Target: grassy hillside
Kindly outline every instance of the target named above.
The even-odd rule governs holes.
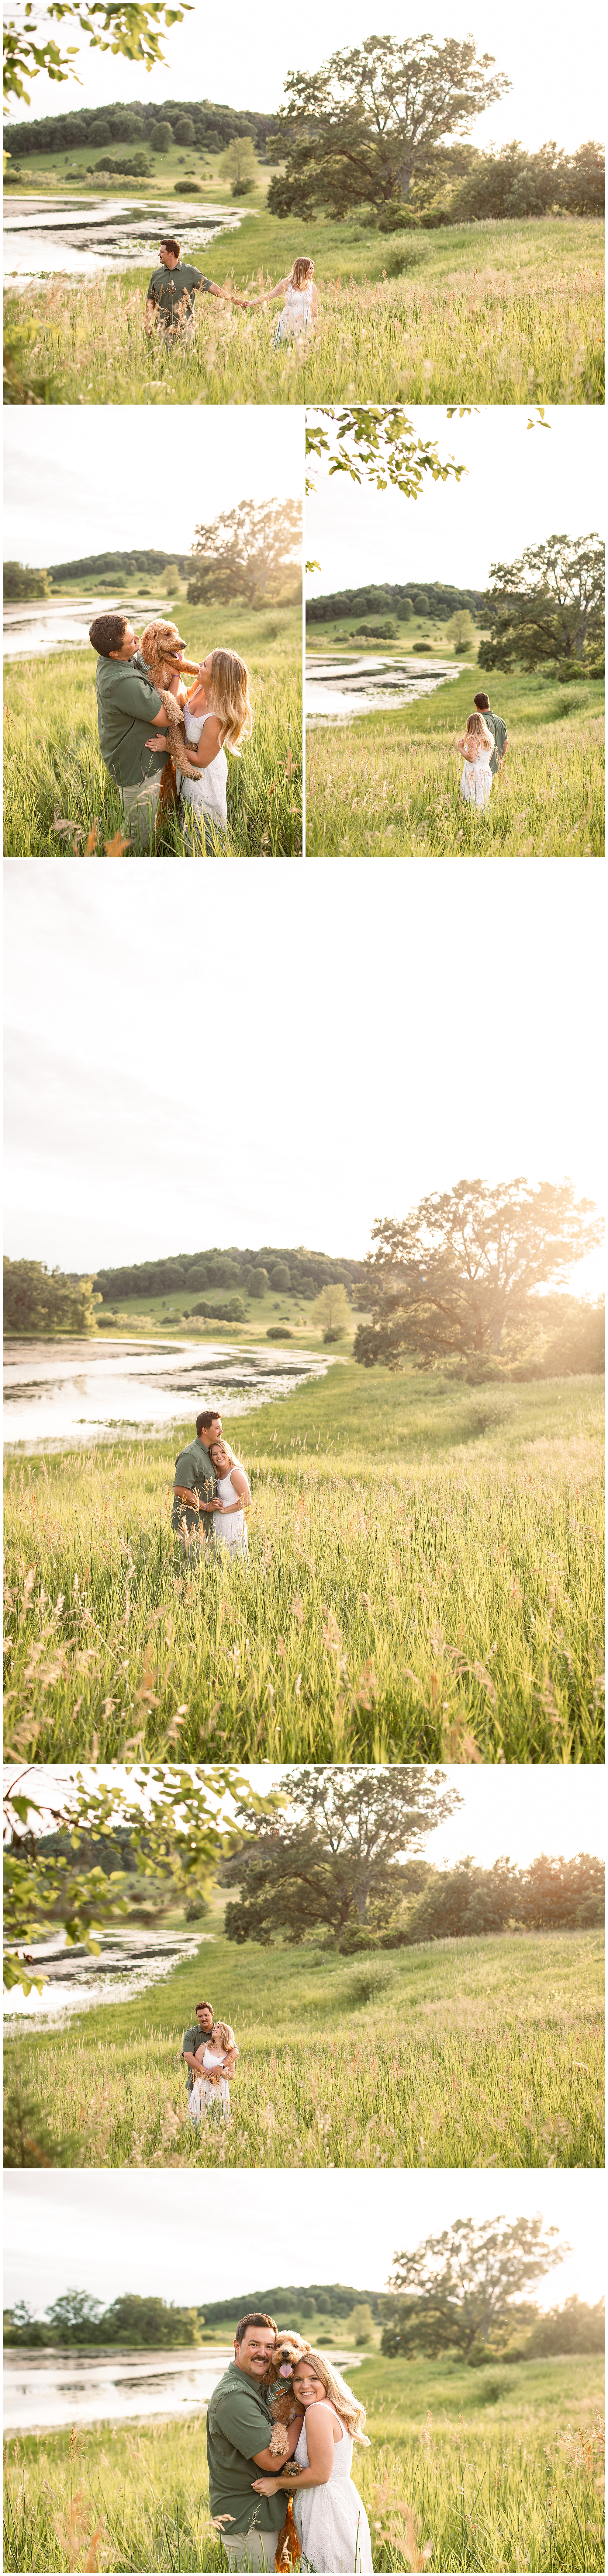
[[[174,1461],[180,1439],[6,1462],[8,1679],[7,1726],[12,1758],[113,1758],[131,1747],[150,1757],[177,1746],[186,1758],[300,1760],[372,1759],[597,1760],[602,1759],[601,1381],[587,1378],[474,1388],[441,1378],[402,1377],[338,1362],[319,1383],[225,1423],[226,1434],[251,1471],[250,1560],[179,1566],[169,1525]]]
[[[469,661],[461,676],[439,684],[432,698],[354,718],[347,724],[314,725],[308,730],[306,770],[306,855],[522,855],[600,855],[604,849],[604,681],[582,674],[568,684],[538,674],[485,672]],[[475,692],[483,688],[508,725],[509,745],[485,812],[466,805],[459,793],[463,761],[455,746],[456,734],[462,734]]]
[[[368,2450],[356,2445],[352,2471],[371,2524],[374,2569],[393,2572],[421,2564],[421,2550],[431,2545],[434,2570],[568,2570],[568,2576],[603,2568],[601,2453],[602,2372],[595,2361],[582,2357],[475,2372],[449,2362],[393,2365],[378,2356],[357,2370],[354,2385],[367,2410]],[[63,2571],[77,2562],[66,2546],[71,2496],[77,2495],[76,2528],[84,2561],[94,2533],[107,2570],[218,2570],[225,2563],[220,2540],[209,2519],[204,2416],[123,2428],[106,2423],[81,2433],[25,2437],[8,2443],[5,2564],[9,2570]]]
[[[233,1944],[223,1934],[224,1899],[217,1898],[199,1954],[134,2002],[96,2007],[61,2032],[41,2031],[7,2042],[6,2080],[43,2104],[53,2140],[73,2139],[67,2160],[88,2165],[316,2166],[592,2166],[603,2162],[602,2056],[603,1937],[595,1931],[463,1939],[347,1958],[310,1941],[302,1948]],[[200,1993],[235,2027],[241,2052],[228,2132],[206,2122],[198,2136],[187,2119],[181,2044]]]
[[[94,653],[87,647],[12,661],[5,670],[5,853],[14,856],[62,856],[75,844],[54,829],[54,816],[74,823],[85,843],[96,822],[99,849],[121,830],[122,812],[118,790],[100,758],[97,732]],[[237,759],[228,756],[228,848],[239,855],[291,855],[301,851],[301,613],[299,607],[278,606],[253,613],[240,603],[219,613],[189,605],[181,594],[176,607],[189,658],[199,658],[220,642],[242,653],[252,673],[253,735]],[[159,835],[159,847],[181,853],[183,846],[179,821]],[[38,744],[35,764],[31,758],[32,734]]]

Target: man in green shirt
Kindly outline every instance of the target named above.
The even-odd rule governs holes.
[[[210,2515],[221,2531],[230,2569],[274,2569],[279,2526],[276,2498],[253,2493],[253,2473],[277,2470],[269,2445],[273,2419],[259,2384],[275,2346],[277,2328],[271,2317],[255,2311],[242,2318],[235,2333],[234,2357],[213,2393],[207,2408],[207,2444]],[[281,2462],[282,2476],[294,2454],[303,2419],[301,2413],[286,2431],[287,2451]],[[292,2472],[296,2486],[298,2472]]]
[[[119,784],[132,847],[154,851],[155,822],[161,775],[167,758],[164,750],[150,751],[145,746],[152,725],[167,723],[160,696],[149,679],[138,652],[138,640],[125,613],[105,611],[94,619],[89,630],[89,639],[98,656],[96,678],[98,734],[101,754],[112,776]]]
[[[160,245],[160,266],[153,272],[147,292],[145,326],[148,336],[158,335],[165,346],[173,345],[179,333],[180,342],[192,343],[194,332],[194,298],[197,291],[224,299],[227,291],[190,265],[180,262],[180,243],[172,236]],[[244,298],[229,298],[242,304]]]
[[[192,2093],[194,2078],[193,2061],[202,2039],[209,2040],[213,2026],[214,2018],[213,2009],[208,2001],[204,2001],[195,2008],[196,2023],[185,2031],[182,2046],[182,2055],[187,2067],[187,2083],[186,2088],[188,2096]]]
[[[211,1444],[221,1439],[221,1418],[217,1412],[208,1409],[196,1416],[196,1437],[178,1457],[175,1464],[174,1498],[171,1516],[172,1528],[178,1534],[181,1556],[199,1557],[201,1535],[206,1544],[211,1544],[213,1536],[212,1517],[214,1509],[220,1507],[217,1499],[217,1480],[210,1454]]]
[[[494,747],[489,766],[492,776],[496,775],[502,763],[508,740],[507,728],[503,720],[490,709],[487,693],[481,692],[474,697],[474,704],[478,711],[483,714],[486,724],[493,737]]]

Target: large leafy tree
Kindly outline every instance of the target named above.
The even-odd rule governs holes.
[[[163,35],[193,6],[193,0],[182,0],[181,7],[169,7],[166,0],[148,0],[148,5],[137,5],[137,0],[85,0],[85,5],[79,5],[79,0],[46,0],[42,9],[36,0],[26,0],[19,25],[11,19],[5,23],[3,84],[6,107],[16,98],[29,105],[30,91],[26,84],[42,72],[56,82],[75,76],[74,61],[79,45],[69,45],[65,53],[46,32],[48,22],[79,28],[91,46],[120,55],[150,71],[165,60],[162,50]]]
[[[396,2253],[389,2288],[400,2294],[382,2335],[382,2350],[400,2354],[418,2349],[431,2356],[453,2347],[467,2360],[476,2346],[500,2348],[522,2314],[521,2304],[514,2310],[512,2303],[571,2249],[560,2241],[556,2226],[544,2228],[540,2215],[508,2221],[502,2216],[476,2224],[472,2218],[459,2220],[438,2237],[429,2237],[419,2246]]]
[[[543,1284],[561,1285],[577,1261],[601,1240],[602,1224],[591,1201],[576,1201],[571,1182],[533,1184],[521,1177],[491,1186],[479,1179],[460,1181],[453,1189],[425,1199],[402,1220],[387,1218],[375,1222],[360,1301],[371,1308],[371,1320],[358,1326],[353,1356],[368,1367],[379,1361],[396,1369],[405,1358],[426,1369],[450,1356],[477,1363],[498,1355],[507,1342],[511,1351],[529,1328],[532,1292]]]
[[[6,1333],[27,1336],[66,1332],[72,1335],[89,1335],[96,1331],[96,1308],[102,1303],[101,1294],[94,1292],[92,1278],[72,1279],[55,1269],[52,1273],[39,1261],[25,1259],[12,1262],[5,1257],[3,1266],[4,1288],[4,1321]]]
[[[271,182],[268,205],[276,215],[313,216],[320,209],[339,217],[362,202],[377,207],[408,195],[413,178],[427,174],[437,150],[449,136],[460,138],[470,131],[474,118],[511,86],[490,55],[478,56],[473,39],[436,41],[429,33],[403,41],[372,35],[361,46],[336,52],[313,74],[291,72],[286,80],[287,106],[278,113],[272,155],[285,165]]]
[[[508,670],[518,665],[530,671],[555,660],[577,663],[592,646],[599,646],[603,640],[605,597],[605,557],[603,544],[595,531],[578,540],[558,534],[528,549],[511,565],[495,564],[489,569],[492,588],[488,594],[482,622],[489,632],[480,645],[479,658],[484,670],[495,668]]]
[[[301,553],[301,502],[297,498],[256,503],[253,499],[243,500],[234,510],[222,513],[214,522],[196,527],[192,551],[193,561],[188,580],[188,600],[216,606],[242,597],[253,609],[291,584],[291,595],[299,589]]]
[[[324,1930],[338,1940],[350,1922],[363,1924],[370,1901],[393,1892],[397,1904],[400,1894],[397,1855],[417,1848],[429,1832],[459,1803],[458,1792],[447,1786],[443,1771],[398,1764],[391,1766],[323,1766],[286,1772],[281,1783],[289,1804],[286,1813],[273,1818],[258,1817],[252,1840],[222,1866],[222,1883],[240,1888],[239,1900],[226,1908],[225,1931],[237,1944],[253,1939],[267,1946],[275,1933],[298,1945],[310,1930]]]
[[[31,1946],[53,1925],[61,1922],[69,1944],[84,1943],[94,1953],[98,1952],[100,1928],[138,1912],[140,1920],[158,1920],[158,1912],[175,1905],[191,1882],[200,1894],[215,1877],[220,1860],[240,1846],[262,1813],[272,1814],[281,1803],[280,1792],[261,1800],[241,1773],[229,1766],[204,1771],[154,1765],[132,1772],[135,1797],[122,1788],[76,1772],[59,1807],[50,1810],[53,1824],[64,1828],[68,1850],[57,1850],[55,1836],[45,1841],[42,1810],[27,1788],[28,1773],[17,1775],[8,1785],[4,1803],[4,1986],[42,1989],[48,1978],[44,1970],[29,1975]],[[113,1827],[128,1831],[131,1863],[140,1881],[138,1904],[132,1878],[123,1869],[121,1843],[117,1838],[117,1870],[111,1873],[91,1861],[91,1845],[104,1844]],[[226,1795],[236,1802],[234,1818],[225,1817]]]

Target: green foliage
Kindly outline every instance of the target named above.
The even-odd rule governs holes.
[[[400,2294],[382,2334],[382,2349],[390,2354],[425,2351],[432,2357],[451,2349],[469,2361],[476,2352],[499,2352],[522,2313],[521,2296],[570,2249],[559,2244],[559,2229],[553,2224],[545,2228],[539,2215],[508,2222],[504,2218],[476,2223],[472,2218],[457,2220],[438,2237],[429,2237],[425,2243],[396,2255],[391,2287]]]
[[[462,757],[456,750],[454,732],[461,732],[468,713],[465,678],[436,686],[426,714],[420,703],[355,719],[346,726],[310,727],[307,744],[307,855],[415,855],[427,861],[437,855],[487,857],[603,854],[604,847],[603,691],[579,664],[574,701],[546,670],[534,681],[520,671],[500,675],[499,689],[487,669],[468,677],[468,694],[483,686],[509,725],[509,750],[484,813],[464,805],[460,792]]]
[[[164,60],[161,46],[166,32],[189,12],[193,0],[183,0],[180,7],[167,7],[166,0],[148,0],[148,6],[132,0],[86,0],[86,6],[79,6],[79,0],[47,0],[46,18],[52,22],[65,22],[81,29],[91,46],[122,55],[149,71]],[[25,85],[43,71],[50,80],[63,81],[71,75],[78,45],[71,45],[63,55],[51,36],[35,42],[39,21],[34,0],[26,0],[18,26],[10,19],[4,28],[4,100],[9,108],[14,98],[29,104],[29,91]]]
[[[251,136],[243,133],[234,137],[222,156],[219,166],[219,176],[231,184],[233,195],[237,193],[246,193],[255,185],[257,174],[257,165]]]
[[[96,1328],[96,1307],[100,1301],[94,1291],[91,1277],[80,1279],[66,1276],[57,1268],[50,1273],[45,1264],[27,1259],[12,1261],[5,1256],[3,1266],[4,1290],[4,1328],[8,1335],[42,1336],[62,1334],[90,1335]]]
[[[498,153],[466,151],[466,170],[459,172],[457,155],[446,154],[439,166],[437,187],[432,196],[432,220],[477,222],[493,218],[536,218],[557,212],[596,215],[603,213],[605,197],[605,168],[602,147],[590,141],[570,155],[550,142],[531,155],[516,140],[504,145]]]
[[[111,157],[105,157],[97,164],[98,169],[110,175],[129,177],[146,177],[149,173],[150,165],[148,155],[142,152],[132,151]]]
[[[491,587],[483,620],[490,633],[481,645],[479,657],[487,669],[510,669],[517,665],[529,671],[564,660],[580,664],[589,649],[602,644],[605,600],[605,556],[602,542],[595,532],[581,540],[556,535],[527,551],[512,565],[493,564],[490,569]]]
[[[307,459],[329,456],[329,475],[344,471],[357,484],[370,480],[380,492],[391,485],[412,501],[421,495],[425,470],[430,472],[433,480],[460,479],[464,469],[450,461],[442,464],[437,453],[436,441],[416,438],[414,428],[400,406],[392,405],[388,410],[376,405],[351,405],[336,411],[323,407],[323,426],[318,418],[306,420],[305,445]]]
[[[372,1768],[304,1769],[282,1776],[290,1811],[285,1818],[273,1818],[268,1832],[261,1821],[253,1846],[233,1863],[228,1859],[222,1871],[222,1884],[239,1887],[238,1901],[225,1909],[225,1936],[240,1945],[252,1938],[266,1946],[275,1935],[282,1935],[292,1944],[300,1945],[311,1931],[323,1930],[338,1941],[351,1921],[363,1925],[370,1900],[384,1899],[387,1912],[399,1899],[399,1873],[395,1868],[396,1854],[411,1842],[413,1847],[455,1807],[458,1793],[444,1789],[440,1772],[395,1764],[383,1773]],[[336,1625],[329,1612],[328,1643]]]
[[[50,597],[51,587],[48,571],[29,568],[13,561],[5,561],[3,569],[3,594],[6,601],[30,600]]]
[[[478,57],[472,38],[460,44],[452,37],[441,44],[426,35],[398,43],[390,37],[370,36],[360,47],[335,53],[315,74],[289,73],[285,85],[287,104],[278,114],[274,154],[284,165],[269,187],[269,207],[284,219],[289,213],[308,218],[321,208],[341,217],[357,206],[380,206],[407,197],[413,178],[428,171],[437,148],[447,135],[466,132],[474,116],[500,97],[510,85],[488,54]]]
[[[350,1331],[350,1310],[345,1289],[341,1281],[334,1283],[327,1283],[321,1290],[311,1307],[311,1323],[321,1330],[325,1341],[336,1341]]]
[[[247,1314],[244,1299],[237,1295],[217,1301],[203,1300],[197,1302],[191,1309],[191,1314],[222,1322],[242,1322]]]
[[[269,1286],[269,1280],[267,1270],[263,1267],[257,1266],[251,1268],[247,1274],[246,1281],[246,1288],[248,1296],[258,1299],[265,1295]]]
[[[451,1192],[425,1198],[404,1220],[378,1220],[371,1230],[374,1249],[367,1259],[365,1293],[372,1320],[357,1327],[354,1358],[370,1368],[378,1361],[398,1368],[407,1355],[424,1369],[455,1355],[467,1363],[517,1355],[518,1344],[529,1330],[530,1300],[540,1284],[560,1284],[575,1264],[601,1240],[601,1222],[591,1202],[577,1202],[571,1183],[533,1185],[520,1178],[492,1187],[479,1181],[461,1180]]]
[[[273,1289],[282,1292],[288,1291],[290,1286],[290,1273],[285,1263],[279,1261],[270,1272],[270,1284]]]
[[[154,153],[163,153],[171,148],[173,140],[172,126],[167,122],[158,119],[152,126],[150,130],[150,144]]]
[[[448,623],[447,633],[456,654],[469,652],[473,649],[475,638],[472,618],[468,609],[461,607],[455,611]]]
[[[386,609],[393,611],[399,621],[409,621],[414,613],[414,598],[402,583],[389,583],[358,589],[319,595],[307,600],[306,623],[312,625],[344,618],[355,619],[362,611],[383,613]],[[478,621],[485,594],[473,591],[459,593],[454,587],[431,583],[424,586],[428,614],[441,620],[449,620],[446,631],[451,632],[451,624],[459,614],[469,612],[471,625],[474,616]]]
[[[255,611],[264,601],[301,595],[302,501],[298,499],[265,502],[243,501],[232,512],[224,511],[213,524],[196,526],[188,582],[188,599],[194,603],[203,602],[216,606],[241,597]]]

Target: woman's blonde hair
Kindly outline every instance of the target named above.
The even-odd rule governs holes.
[[[295,2364],[293,2378],[301,2367],[310,2367],[322,2382],[327,2396],[333,2404],[336,2412],[351,2437],[369,2447],[368,2438],[362,2431],[366,2418],[366,2410],[356,2399],[340,2373],[317,2351],[312,2349]]]
[[[314,260],[309,257],[299,257],[294,261],[289,282],[298,290],[314,272]]]
[[[477,709],[467,720],[466,733],[476,737],[493,747],[493,738],[485,722],[484,715]]]
[[[214,2023],[213,2027],[214,2031],[220,2035],[224,2052],[235,2046],[235,2035],[233,2030],[227,2022],[222,2020]]]
[[[234,653],[226,648],[219,648],[211,652],[211,677],[207,692],[209,711],[219,716],[225,728],[224,744],[238,757],[241,742],[252,735],[253,716],[249,698],[249,674],[247,665]]]

